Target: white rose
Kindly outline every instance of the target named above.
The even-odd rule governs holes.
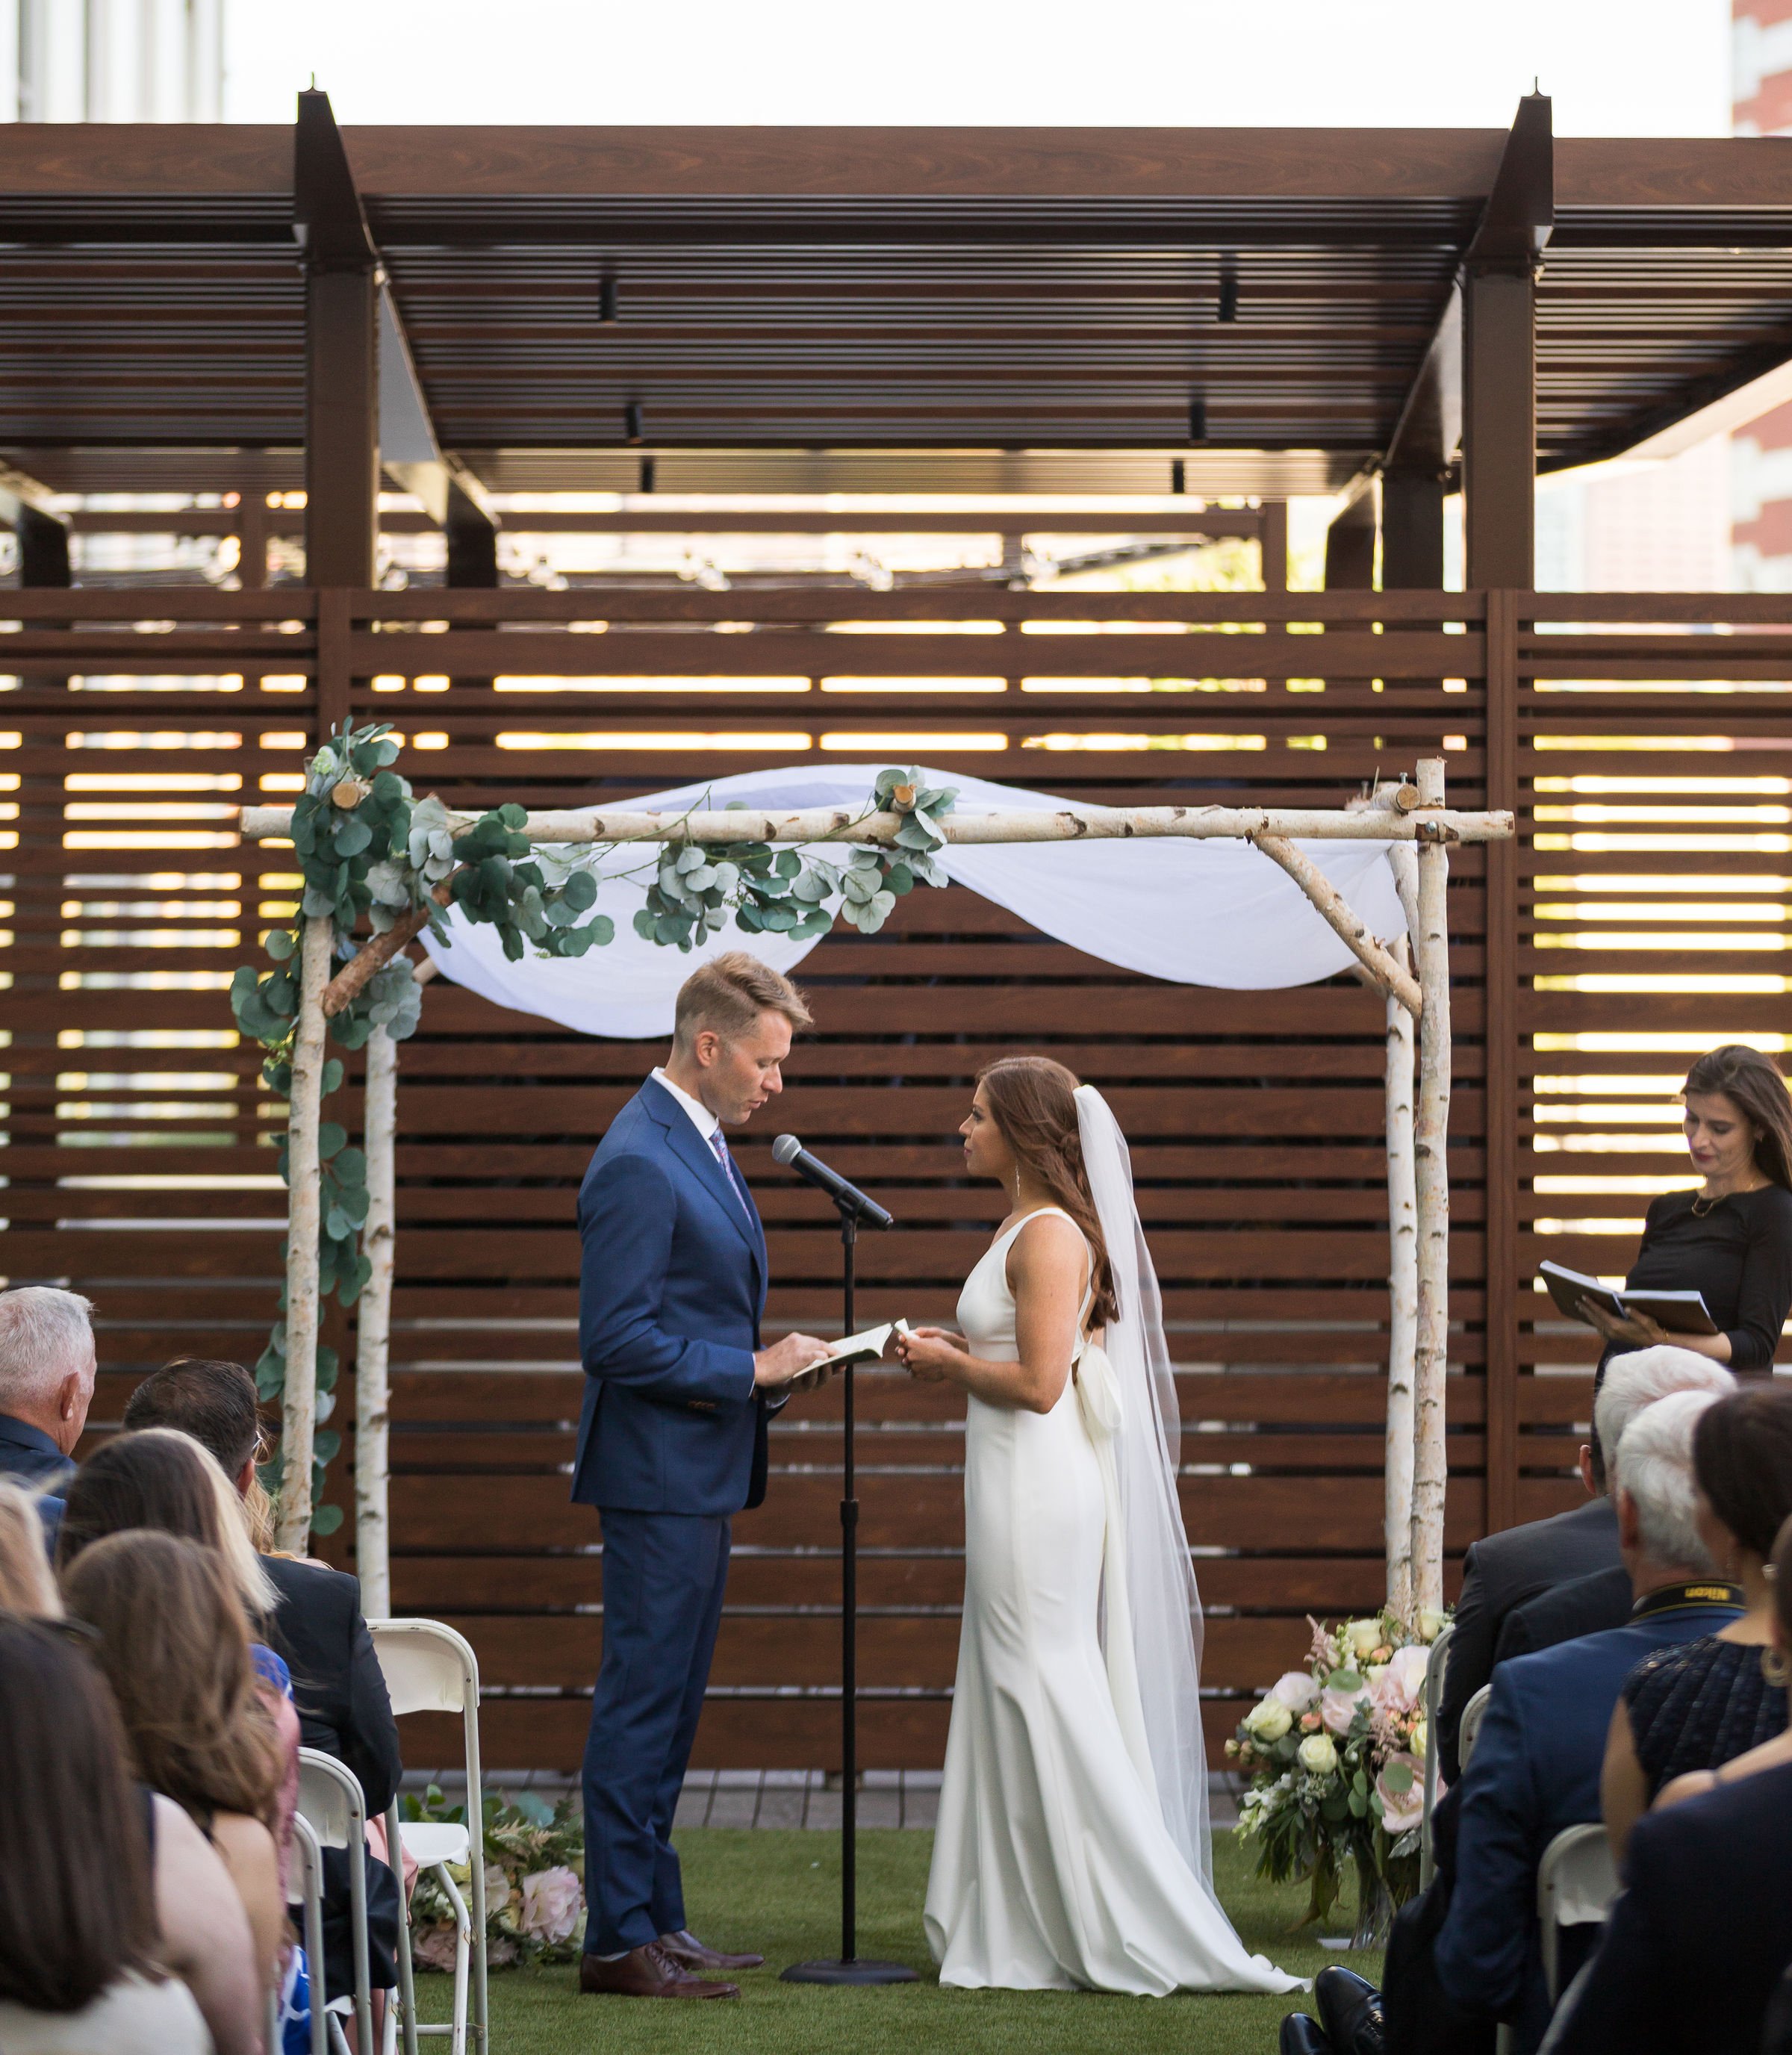
[[[1411,1731],[1408,1745],[1411,1753],[1422,1764],[1426,1757],[1428,1745],[1428,1722],[1421,1718],[1413,1726]]]
[[[1246,1717],[1244,1725],[1252,1737],[1272,1744],[1286,1734],[1292,1726],[1294,1715],[1287,1706],[1273,1696],[1259,1702]]]
[[[1306,1737],[1301,1743],[1298,1753],[1301,1766],[1311,1773],[1321,1776],[1329,1775],[1337,1770],[1338,1761],[1337,1752],[1330,1736],[1321,1731]]]
[[[1379,1618],[1350,1621],[1344,1631],[1344,1640],[1351,1654],[1360,1662],[1365,1660],[1375,1650],[1383,1645],[1382,1626]]]
[[[1321,1688],[1317,1682],[1306,1671],[1284,1673],[1270,1689],[1269,1698],[1279,1702],[1297,1717],[1311,1709],[1318,1701]]]
[[[1437,1608],[1421,1608],[1418,1616],[1417,1630],[1420,1640],[1428,1644],[1435,1641],[1445,1624],[1446,1615]]]

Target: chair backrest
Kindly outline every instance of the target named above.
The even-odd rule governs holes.
[[[1481,1686],[1469,1699],[1462,1715],[1459,1739],[1458,1757],[1463,1771],[1468,1766],[1478,1734],[1491,1696],[1491,1683]]]
[[[1445,1624],[1430,1647],[1423,1686],[1423,1704],[1428,1739],[1424,1765],[1420,1856],[1421,1887],[1429,1887],[1435,1867],[1431,1829],[1432,1816],[1436,1803],[1440,1783],[1436,1737],[1439,1708],[1442,1701],[1449,1645],[1454,1633],[1453,1624]]]
[[[437,1621],[406,1619],[372,1619],[367,1623],[396,1716],[426,1710],[464,1714],[478,1706],[479,1693],[477,1658],[469,1643],[456,1631]]]
[[[1602,1923],[1619,1887],[1609,1839],[1602,1825],[1587,1823],[1566,1829],[1554,1838],[1545,1850],[1538,1869],[1538,1902],[1542,1958],[1548,1994],[1553,2005],[1559,1993],[1559,1931],[1566,1926]]]
[[[356,1845],[364,1838],[365,1810],[364,1793],[354,1773],[337,1759],[303,1747],[299,1751],[300,1773],[297,1810],[321,1845],[343,1849]]]

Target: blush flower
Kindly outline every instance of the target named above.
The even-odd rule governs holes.
[[[1312,1709],[1320,1696],[1321,1686],[1308,1672],[1298,1670],[1282,1674],[1270,1688],[1268,1696],[1285,1706],[1296,1717]]]
[[[1420,1764],[1412,1755],[1402,1753],[1392,1756],[1383,1768],[1375,1787],[1382,1805],[1384,1825],[1388,1835],[1397,1836],[1422,1824],[1424,1791]]]
[[[1321,1693],[1319,1710],[1324,1726],[1332,1734],[1341,1737],[1348,1734],[1358,1706],[1371,1703],[1367,1689],[1360,1683],[1354,1689],[1328,1685]]]
[[[1385,1665],[1372,1673],[1369,1680],[1371,1695],[1377,1706],[1388,1713],[1411,1712],[1420,1704],[1428,1659],[1428,1651],[1421,1646],[1408,1646],[1396,1651]]]
[[[555,1945],[569,1939],[575,1930],[584,1907],[578,1876],[568,1867],[557,1866],[526,1876],[522,1883],[522,1908],[520,1924],[524,1933],[546,1945]]]

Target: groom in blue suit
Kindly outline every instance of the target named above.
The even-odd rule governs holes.
[[[702,1708],[726,1586],[732,1516],[765,1496],[768,1417],[782,1402],[778,1389],[826,1353],[825,1343],[798,1333],[762,1349],[759,1327],[767,1290],[767,1251],[758,1213],[723,1136],[777,1094],[794,1031],[813,1024],[797,988],[749,954],[719,955],[687,979],[677,999],[673,1049],[608,1130],[580,1192],[581,1364],[587,1373],[571,1496],[601,1509],[603,1533],[604,1643],[583,1770],[588,1923],[580,1975],[581,1991],[654,1997],[738,1997],[714,1972],[759,1966],[759,1955],[723,1956],[687,1930],[672,1824]]]

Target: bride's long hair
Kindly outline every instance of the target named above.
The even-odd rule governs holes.
[[[999,1058],[978,1074],[992,1115],[1019,1163],[1082,1231],[1092,1250],[1093,1325],[1104,1326],[1117,1317],[1118,1308],[1109,1256],[1084,1162],[1076,1093],[1080,1081],[1069,1069],[1053,1059],[1034,1055]]]

